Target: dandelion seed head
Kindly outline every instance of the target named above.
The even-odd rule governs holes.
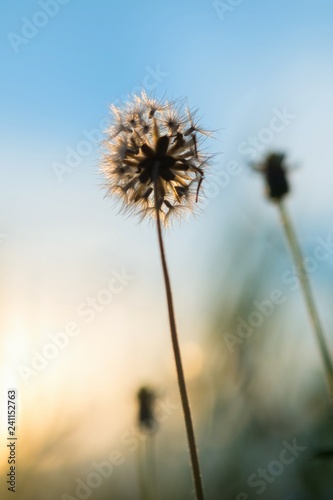
[[[281,153],[271,153],[266,156],[264,161],[258,166],[257,170],[261,171],[265,178],[266,182],[266,186],[267,196],[271,199],[276,201],[280,201],[283,197],[287,195],[290,191],[289,184],[287,177],[287,169],[285,165],[285,154]]]
[[[161,101],[147,96],[144,91],[140,95],[136,95],[124,106],[117,107],[113,105],[110,109],[113,117],[112,124],[106,131],[105,150],[102,165],[102,171],[106,179],[107,195],[121,199],[124,209],[140,216],[140,218],[155,217],[158,208],[161,221],[166,224],[181,213],[187,211],[192,212],[195,206],[209,160],[207,154],[201,149],[202,139],[211,133],[200,128],[188,108],[182,109],[184,101],[175,102]]]
[[[138,401],[139,405],[138,420],[138,424],[142,431],[146,432],[151,433],[155,431],[157,427],[157,423],[155,419],[154,410],[154,406],[156,398],[156,395],[154,391],[148,387],[145,386],[140,388],[137,394]]]

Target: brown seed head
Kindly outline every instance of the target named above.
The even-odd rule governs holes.
[[[266,184],[267,194],[269,198],[279,201],[288,193],[290,189],[287,177],[287,170],[284,162],[285,158],[285,154],[277,153],[269,153],[263,163],[257,168],[260,171],[264,174],[266,180]]]
[[[138,397],[139,405],[138,422],[141,429],[142,430],[150,433],[156,430],[157,425],[156,421],[154,417],[154,405],[156,396],[154,391],[146,387],[141,387],[138,392],[137,397]]]

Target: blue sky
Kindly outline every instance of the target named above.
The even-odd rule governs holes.
[[[281,2],[243,1],[223,12],[223,6],[229,2],[186,1],[182,2],[171,1],[166,6],[161,2],[101,2],[71,1],[56,7],[58,11],[54,17],[46,16],[46,22],[27,43],[13,42],[13,34],[21,35],[28,21],[44,22],[37,14],[42,10],[38,2],[23,1],[4,7],[1,21],[3,78],[0,83],[2,100],[2,132],[5,162],[11,166],[6,171],[7,182],[12,181],[22,197],[30,189],[43,193],[57,189],[57,181],[52,168],[55,161],[63,162],[68,147],[75,148],[84,139],[83,130],[94,130],[107,115],[107,105],[146,83],[153,84],[157,72],[156,95],[187,96],[191,105],[200,108],[206,127],[218,129],[219,144],[212,146],[222,153],[218,168],[222,168],[227,159],[238,157],[237,146],[248,136],[259,131],[271,117],[273,109],[285,107],[297,116],[297,120],[267,146],[283,146],[307,169],[304,178],[311,179],[307,168],[318,171],[325,168],[326,175],[330,175],[327,155],[324,165],[306,164],[328,149],[329,121],[332,104],[330,97],[332,74],[330,59],[333,41],[331,32],[332,4],[326,1]],[[91,192],[99,152],[93,143],[91,154],[84,158],[72,176],[64,176],[67,185],[78,195],[87,189]],[[288,146],[292,139],[295,147]]]
[[[190,106],[199,107],[204,127],[217,131],[215,140],[209,141],[209,150],[221,153],[216,159],[214,169],[215,176],[227,169],[229,162],[236,162],[240,173],[231,177],[225,188],[213,191],[214,177],[208,177],[207,190],[213,194],[201,216],[173,229],[167,236],[168,253],[177,297],[183,301],[179,319],[185,338],[200,337],[200,304],[208,298],[211,290],[211,272],[216,270],[221,240],[225,245],[226,255],[233,247],[227,242],[243,232],[260,251],[264,244],[261,228],[278,223],[276,215],[264,198],[261,180],[246,167],[251,158],[241,153],[240,146],[251,137],[269,137],[257,153],[258,158],[269,149],[281,149],[289,153],[291,163],[299,168],[291,175],[295,194],[290,200],[291,211],[300,224],[302,241],[311,248],[317,237],[326,237],[330,231],[332,216],[332,159],[333,71],[332,64],[333,42],[333,3],[328,1],[253,0],[214,2],[204,0],[125,2],[52,1],[48,5],[56,14],[52,17],[43,13],[43,1],[20,0],[3,5],[0,23],[2,76],[0,82],[2,147],[0,233],[7,236],[1,241],[0,251],[4,268],[5,330],[26,339],[25,360],[29,359],[31,349],[43,345],[49,331],[58,331],[75,316],[76,306],[103,286],[113,269],[124,268],[136,277],[135,282],[93,326],[78,348],[85,354],[92,352],[99,331],[103,342],[110,342],[117,356],[113,376],[122,372],[121,353],[126,352],[133,373],[148,377],[169,346],[167,334],[160,340],[155,334],[165,313],[155,233],[151,226],[137,223],[118,214],[104,198],[98,171],[99,148],[96,139],[87,140],[87,135],[99,138],[101,124],[108,114],[107,106],[135,89],[153,84],[156,96],[187,96]],[[157,352],[150,364],[137,361],[147,348],[132,330],[142,315],[150,320],[145,329],[151,352]],[[291,116],[278,132],[267,131],[276,113]],[[55,368],[45,375],[45,387],[60,378]],[[59,181],[54,171],[58,163],[70,168]],[[65,163],[69,151],[76,152],[76,165]],[[74,347],[66,362],[77,359],[78,352]],[[97,355],[90,371],[104,362]],[[324,272],[332,269],[332,262],[325,262]],[[34,29],[29,23],[46,25]],[[222,4],[229,6],[222,16]],[[131,386],[129,375],[122,378]]]

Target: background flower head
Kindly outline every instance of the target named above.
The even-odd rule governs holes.
[[[157,430],[157,423],[155,419],[154,412],[154,406],[156,397],[155,391],[148,387],[143,386],[138,390],[137,396],[139,404],[138,421],[139,426],[142,431],[151,433]]]
[[[192,211],[198,197],[209,157],[201,149],[203,137],[210,133],[198,127],[193,113],[183,106],[183,101],[172,103],[168,101],[163,102],[149,97],[143,92],[138,96],[133,96],[130,102],[122,107],[110,106],[114,122],[106,132],[107,136],[104,142],[106,150],[103,161],[102,169],[105,176],[108,195],[121,198],[124,208],[138,214],[143,218],[148,215],[155,216],[158,208],[162,222],[167,223],[170,217],[182,213],[184,209]]]
[[[285,154],[281,153],[269,153],[261,164],[257,168],[258,171],[262,172],[265,177],[266,183],[266,191],[269,198],[273,200],[278,201],[285,197],[289,193],[290,189],[289,184],[287,177],[287,169],[285,165]]]

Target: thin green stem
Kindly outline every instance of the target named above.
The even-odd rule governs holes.
[[[181,354],[178,340],[173,303],[170,279],[167,266],[164,247],[160,214],[160,210],[158,204],[158,195],[157,182],[155,178],[154,187],[155,203],[158,237],[166,293],[169,317],[170,328],[178,381],[178,383],[183,411],[191,461],[192,470],[197,500],[204,500],[204,495],[200,468],[195,439],[191,413],[182,363]]]
[[[296,234],[285,206],[283,202],[279,200],[278,206],[284,231],[296,266],[298,277],[300,281],[305,300],[312,324],[315,332],[319,347],[325,371],[327,382],[330,400],[332,403],[333,395],[333,367],[332,362],[326,342],[323,330],[314,300],[307,272],[304,264],[304,260],[300,246],[298,242]]]
[[[148,492],[147,470],[146,469],[146,443],[140,443],[138,451],[138,475],[139,491],[141,500],[146,500],[151,497]]]
[[[147,468],[148,474],[150,478],[150,482],[151,500],[158,500],[160,497],[158,487],[157,472],[156,467],[155,444],[155,440],[156,436],[155,434],[151,434],[146,441],[147,455]]]

